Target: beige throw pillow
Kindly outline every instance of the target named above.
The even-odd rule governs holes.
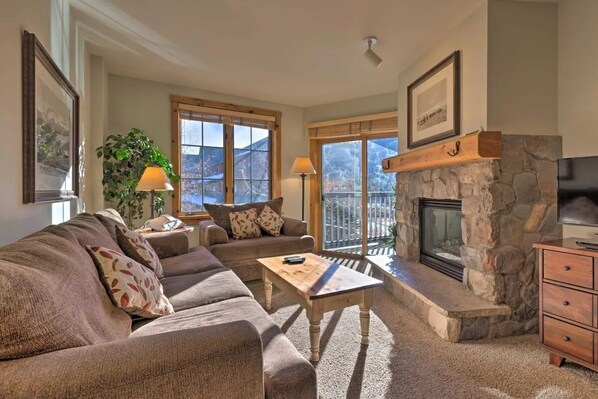
[[[230,223],[230,212],[236,212],[243,211],[254,208],[256,209],[258,215],[261,213],[265,205],[267,205],[281,216],[282,214],[283,197],[279,197],[265,202],[257,202],[241,204],[213,204],[205,203],[203,204],[210,217],[212,218],[213,222],[225,230],[229,236],[232,236],[232,231]]]
[[[261,231],[257,221],[257,210],[254,208],[248,210],[236,212],[231,212],[229,216],[230,220],[231,228],[234,239],[244,239],[260,237],[261,235]]]
[[[280,232],[284,222],[281,216],[273,210],[267,205],[266,205],[257,220],[259,226],[268,234],[272,236],[276,237],[280,236]]]
[[[138,233],[125,227],[117,226],[116,230],[117,236],[117,240],[119,245],[127,256],[147,267],[154,271],[158,278],[163,278],[163,268],[157,254],[146,239]]]
[[[130,314],[148,318],[153,318],[173,313],[173,308],[168,299],[163,293],[163,288],[154,272],[136,261],[107,248],[95,246],[86,246],[98,268],[102,282],[115,305]]]

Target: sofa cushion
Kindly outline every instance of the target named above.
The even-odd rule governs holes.
[[[229,214],[232,232],[234,240],[254,238],[262,236],[261,231],[257,221],[258,216],[255,208],[254,208],[243,211],[232,212]]]
[[[52,226],[0,249],[0,359],[18,358],[68,348],[103,343],[128,337],[131,330],[131,320],[127,314],[113,305],[100,281],[92,260],[85,250],[77,241],[77,237],[68,229],[62,226]]]
[[[128,313],[134,315],[149,318],[157,317],[173,313],[174,309],[163,292],[163,287],[154,272],[150,269],[128,257],[106,248],[86,246],[98,269],[101,280],[114,304]]]
[[[127,227],[126,223],[119,213],[115,210],[111,208],[108,208],[101,211],[94,213],[94,215],[104,226],[108,231],[114,241],[117,242],[116,229],[118,227]]]
[[[230,269],[226,268],[220,268],[190,275],[170,277],[161,280],[165,294],[176,311],[187,309],[236,297],[243,297],[241,296],[253,297],[252,293]]]
[[[255,259],[265,257],[294,254],[313,251],[314,241],[313,237],[309,236],[286,236],[282,235],[278,237],[265,236],[258,238],[243,240],[235,240],[225,244],[221,244],[213,245],[210,250],[219,260],[226,264],[226,262],[247,259]]]
[[[75,235],[78,242],[83,248],[88,245],[93,246],[102,246],[123,254],[122,250],[111,236],[109,232],[99,220],[94,215],[87,213],[81,213],[72,218],[69,221],[59,224],[70,231]]]
[[[164,271],[164,277],[168,277],[198,273],[223,267],[222,263],[205,247],[192,247],[188,253],[163,259],[161,261]]]
[[[260,214],[257,220],[259,226],[263,230],[269,235],[275,237],[279,236],[282,227],[284,223],[282,218],[279,214],[275,212],[267,205],[266,205],[263,210]]]
[[[313,367],[297,350],[270,317],[254,299],[246,297],[240,297],[178,312],[152,321],[134,331],[131,336],[136,337],[159,334],[167,332],[242,320],[248,321],[256,327],[262,337],[264,373],[265,397],[270,399],[287,398],[317,398],[317,387],[316,374]]]
[[[118,244],[127,256],[147,267],[153,271],[156,275],[159,278],[163,277],[163,269],[157,254],[147,240],[143,236],[136,232],[125,227],[117,227],[116,231]]]
[[[232,233],[229,215],[232,212],[244,211],[255,207],[257,215],[261,214],[261,212],[266,204],[273,210],[280,215],[282,215],[282,208],[283,200],[282,196],[277,198],[263,202],[258,202],[242,204],[213,204],[205,203],[203,204],[206,210],[214,222],[225,230],[230,237]]]

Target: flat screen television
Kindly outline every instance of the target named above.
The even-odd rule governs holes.
[[[598,156],[590,156],[592,157],[568,158],[558,160],[558,219],[560,223],[593,226],[598,226]]]

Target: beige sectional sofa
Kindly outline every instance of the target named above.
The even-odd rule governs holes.
[[[84,248],[85,245],[99,245],[120,251],[114,239],[112,222],[100,216],[82,213],[64,224],[49,227],[0,250],[0,398],[54,398],[77,397],[106,398],[317,398],[316,371],[285,336],[237,276],[203,247],[189,249],[186,235],[182,233],[153,237],[150,242],[159,252],[165,275],[161,282],[176,313],[155,319],[133,320],[123,311],[113,305],[99,279],[94,263]]]
[[[209,249],[212,254],[226,266],[233,270],[242,281],[248,281],[261,279],[261,265],[255,260],[259,258],[287,255],[310,252],[314,250],[314,238],[308,234],[308,228],[307,223],[293,218],[282,216],[283,198],[279,197],[267,201],[238,204],[203,204],[212,219],[199,222],[199,244]],[[279,236],[275,237],[262,232],[262,237],[237,240],[233,238],[230,223],[230,212],[245,211],[254,208],[259,216],[266,205],[282,217],[283,223]]]
[[[241,280],[246,281],[261,279],[261,267],[256,259],[260,258],[310,252],[314,251],[314,238],[307,233],[307,222],[283,216],[284,223],[279,237],[274,237],[266,235],[256,238],[237,240],[232,239],[223,228],[210,220],[200,221],[199,226],[200,245],[209,249],[212,254],[225,265],[233,270]]]

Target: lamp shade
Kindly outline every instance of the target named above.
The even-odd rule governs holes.
[[[160,167],[155,167],[151,166],[146,168],[136,187],[136,191],[172,191],[173,187],[164,170]]]
[[[316,174],[315,168],[312,163],[308,157],[296,157],[292,166],[290,173],[297,174]]]

